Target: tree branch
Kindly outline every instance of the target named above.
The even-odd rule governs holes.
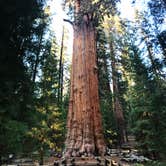
[[[73,27],[73,22],[69,20],[65,19],[62,20],[71,24]]]

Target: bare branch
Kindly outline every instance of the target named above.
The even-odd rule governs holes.
[[[64,19],[62,20],[71,24],[73,27],[73,22],[67,19]]]

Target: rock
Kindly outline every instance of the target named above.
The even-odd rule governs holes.
[[[112,161],[111,164],[113,166],[119,166],[119,165],[116,161]]]
[[[129,154],[131,155],[128,155],[125,157],[120,160],[122,160],[128,162],[136,162],[140,163],[149,161],[150,159],[147,158],[143,156],[138,156],[134,154]]]
[[[28,158],[22,158],[20,159],[16,159],[12,161],[15,163],[29,163],[33,162],[33,160]]]
[[[14,154],[9,154],[8,158],[9,156],[9,159],[13,159],[14,158]]]
[[[129,154],[130,154],[131,151],[129,150],[122,150],[120,154],[122,154],[120,155],[125,157]]]
[[[120,150],[118,149],[110,149],[108,153],[109,153],[109,156],[118,156],[120,154]]]

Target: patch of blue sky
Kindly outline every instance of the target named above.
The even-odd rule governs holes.
[[[62,27],[65,26],[69,33],[68,34],[68,39],[67,44],[68,48],[68,54],[71,55],[72,55],[73,34],[73,30],[71,25],[70,24],[63,21],[63,19],[68,17],[62,8],[62,1],[64,0],[48,0],[48,5],[50,6],[50,10],[52,14],[52,22],[50,26],[51,28],[55,33],[57,38],[57,41],[60,45],[62,32]],[[121,14],[120,15],[122,19],[126,19],[133,22],[135,21],[136,11],[148,11],[148,13],[150,12],[148,8],[148,1],[150,0],[136,0],[135,1],[135,3],[132,3],[134,0],[121,0],[121,2],[117,6]],[[147,55],[147,52],[145,48],[145,44],[143,43],[139,45],[140,51],[141,49],[144,53],[142,55],[145,62],[146,63],[148,64],[149,62]],[[166,17],[165,20],[165,24],[164,24],[161,26],[159,31],[161,32],[162,30],[166,29]],[[138,28],[138,36],[140,36],[140,31]],[[158,54],[157,55],[160,59],[161,55],[162,54]],[[137,44],[141,41],[139,40],[138,40],[136,44]],[[152,19],[151,17],[151,21],[153,21]]]

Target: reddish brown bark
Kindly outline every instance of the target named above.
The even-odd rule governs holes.
[[[117,74],[116,63],[115,59],[115,55],[114,50],[113,43],[111,40],[109,44],[110,44],[111,60],[112,76],[113,92],[113,108],[114,114],[116,121],[118,132],[118,137],[119,135],[118,141],[120,145],[123,143],[127,142],[126,128],[125,121],[123,113],[123,109],[118,95],[119,95],[118,81]]]
[[[148,56],[152,66],[152,70],[155,75],[158,76],[159,73],[161,76],[161,72],[157,69],[155,62],[155,59],[153,54],[152,43],[149,42],[149,38],[148,34],[146,34],[145,30],[142,28],[141,27],[142,34],[145,42],[146,48],[147,46]]]
[[[96,56],[96,38],[95,29],[91,22],[88,18],[85,19],[86,15],[80,25],[74,25],[74,33],[73,54],[72,67],[71,78],[70,93],[69,112],[68,110],[67,127],[66,150],[65,152],[66,157],[75,156],[80,156],[83,154],[89,156],[95,155],[96,152],[100,155],[104,155],[105,151],[105,143],[103,134],[102,130],[102,126],[101,115],[99,109],[98,81],[97,75]]]

